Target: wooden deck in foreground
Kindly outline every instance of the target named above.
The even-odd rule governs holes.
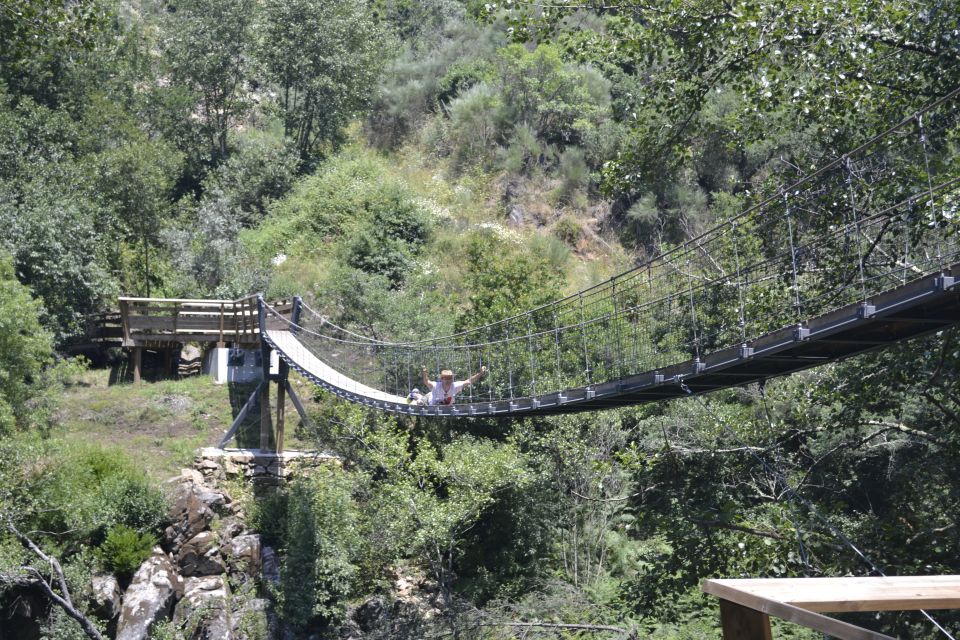
[[[720,598],[723,640],[772,640],[769,615],[821,632],[839,640],[895,640],[891,637],[822,615],[823,613],[955,609],[960,608],[960,575],[942,576],[855,577],[770,579],[719,579],[703,581],[702,591]]]

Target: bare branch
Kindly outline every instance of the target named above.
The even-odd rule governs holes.
[[[103,640],[103,637],[90,620],[74,606],[68,589],[63,571],[58,561],[53,557],[46,554],[29,538],[20,532],[12,523],[8,522],[7,529],[27,548],[50,566],[57,581],[61,594],[57,594],[37,569],[31,566],[23,566],[24,571],[34,576],[36,580],[34,584],[40,587],[51,601],[63,609],[66,614],[78,622],[88,636],[93,640]]]

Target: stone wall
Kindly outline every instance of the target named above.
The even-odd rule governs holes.
[[[290,476],[309,474],[311,469],[326,465],[340,465],[339,459],[334,455],[313,451],[286,451],[280,454],[252,449],[222,449],[209,447],[200,450],[195,459],[195,468],[202,474],[207,482],[214,485],[219,481],[228,479],[245,478],[258,485],[280,485]]]

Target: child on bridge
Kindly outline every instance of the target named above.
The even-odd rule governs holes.
[[[452,405],[454,397],[465,388],[479,381],[488,371],[486,366],[482,366],[479,371],[465,380],[459,381],[454,381],[454,375],[451,370],[445,369],[440,372],[439,378],[435,383],[429,380],[426,366],[421,366],[421,373],[422,381],[427,393],[422,393],[417,389],[413,389],[408,396],[408,402],[420,405]]]

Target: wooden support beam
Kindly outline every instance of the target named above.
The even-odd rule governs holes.
[[[269,379],[265,379],[260,389],[260,407],[261,411],[260,440],[260,451],[268,451],[270,448],[270,437],[272,429],[271,418],[270,396],[269,391]]]
[[[252,393],[234,420],[230,428],[225,434],[218,446],[221,449],[225,447],[234,436],[237,431],[250,410],[261,395],[262,388],[269,383],[262,380]]]
[[[288,380],[284,380],[284,385],[296,410],[304,424],[309,428],[311,424],[304,407],[298,395]]]
[[[764,613],[721,598],[720,602],[721,616],[721,622],[724,640],[772,640],[772,636],[769,617]]]
[[[138,385],[141,381],[142,351],[142,346],[134,346],[130,354],[131,364],[133,371],[133,382]]]
[[[285,394],[286,386],[283,380],[277,381],[277,406],[276,451],[278,453],[282,453],[284,448],[285,404]]]

